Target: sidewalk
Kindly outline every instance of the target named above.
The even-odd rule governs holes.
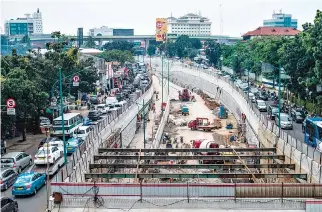
[[[155,103],[155,113],[151,110],[148,115],[150,121],[146,122],[145,136],[146,138],[146,148],[150,148],[151,145],[153,140],[153,137],[158,129],[155,126],[155,121],[158,120],[160,121],[161,107],[161,103],[162,103],[160,94],[161,88],[161,84],[160,86],[159,79],[155,76],[153,76],[153,83],[154,91],[155,91],[159,92],[158,97],[160,99],[156,100],[156,99],[155,93],[153,96],[153,100]],[[130,144],[131,148],[143,149],[144,147],[144,137],[143,126],[142,124],[139,130],[139,131],[135,136],[133,140]]]
[[[43,134],[38,134],[34,135],[30,133],[27,133],[26,137],[26,141],[21,141],[22,139],[22,135],[21,135],[18,137],[11,139],[6,140],[7,148],[7,152],[20,151],[25,151],[33,145],[35,144],[39,144],[39,142],[46,136]]]

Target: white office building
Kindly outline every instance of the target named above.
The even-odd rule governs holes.
[[[89,30],[89,36],[113,36],[113,28],[110,28],[106,26],[103,26],[99,28],[94,28]]]
[[[5,23],[5,31],[6,35],[13,36],[19,36],[37,34],[43,34],[43,30],[42,15],[38,8],[37,12],[33,13],[32,17],[30,14],[25,14],[25,17],[21,18],[7,20]]]
[[[173,34],[193,36],[207,36],[211,35],[211,26],[212,22],[207,18],[206,17],[202,17],[200,13],[199,15],[197,14],[190,13],[178,18],[172,17],[168,17],[168,34]]]

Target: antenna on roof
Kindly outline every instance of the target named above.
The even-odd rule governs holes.
[[[171,16],[170,16],[172,19],[172,13],[171,11]]]

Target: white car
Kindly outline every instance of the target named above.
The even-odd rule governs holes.
[[[60,158],[61,154],[61,152],[58,147],[55,146],[45,145],[39,149],[36,154],[34,159],[34,163],[37,165],[44,165],[48,163],[49,162],[50,164],[54,164],[56,160]]]
[[[106,114],[108,112],[109,108],[109,107],[104,104],[101,104],[97,105],[97,110],[99,110],[102,114]]]
[[[85,141],[86,137],[87,137],[91,130],[92,129],[88,126],[81,126],[74,132],[76,137],[79,138],[80,138]]]

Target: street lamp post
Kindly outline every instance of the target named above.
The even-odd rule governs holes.
[[[278,76],[279,82],[278,97],[278,102],[279,114],[278,112],[279,118],[279,136],[280,138],[281,124],[281,118],[280,120],[281,116],[280,118],[281,112],[281,68],[282,70],[281,66],[278,68],[279,72]]]
[[[64,110],[62,95],[62,71],[60,67],[59,70],[59,76],[60,98],[61,118],[62,116],[62,131],[63,137],[64,153],[64,161],[66,165],[67,163],[67,154],[66,149],[65,134],[64,129],[65,131],[64,117],[64,113],[63,108]]]
[[[247,70],[248,76],[248,102],[249,100],[250,86],[250,75],[249,70]]]
[[[144,150],[146,147],[146,139],[145,130],[146,132],[145,125],[145,117],[146,119],[145,115],[146,116],[145,112],[145,108],[144,99],[143,100],[143,107],[141,108],[143,108],[142,112],[143,116],[143,130],[144,144]]]
[[[162,104],[163,102],[164,98],[163,100],[164,96],[163,91],[163,85],[164,87],[163,82],[163,72],[164,74],[163,69],[164,68],[163,65],[164,67],[163,62],[163,55],[161,56],[162,60],[162,70],[161,74],[162,80],[161,78],[162,83],[161,81],[161,86],[162,100]]]
[[[170,65],[169,60],[168,58],[168,97],[169,99],[169,95],[170,83],[169,85],[170,81],[169,82],[170,79],[170,74],[169,73],[170,69]]]

